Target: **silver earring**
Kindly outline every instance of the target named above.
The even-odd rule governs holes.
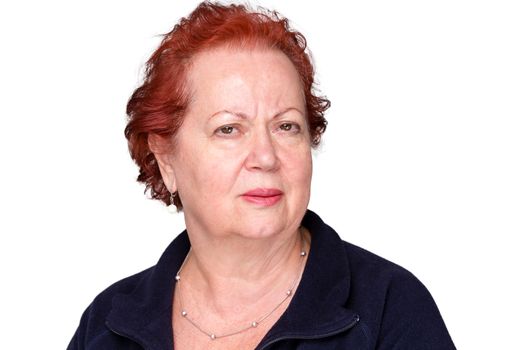
[[[174,201],[176,194],[176,192],[172,193],[170,193],[170,203],[167,208],[168,212],[172,214],[175,214],[177,212],[177,208],[175,204],[174,205]]]

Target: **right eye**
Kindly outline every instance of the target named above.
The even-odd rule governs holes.
[[[220,127],[215,130],[215,134],[219,136],[226,137],[232,137],[239,133],[239,128],[233,125],[225,125]]]
[[[234,130],[234,128],[235,127],[227,125],[229,126],[224,126],[218,129],[219,132],[223,134],[232,134]]]

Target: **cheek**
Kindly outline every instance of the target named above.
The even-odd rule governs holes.
[[[310,189],[312,176],[312,165],[311,158],[307,158],[303,163],[303,165],[298,172],[298,180],[302,186],[303,190],[308,190],[308,194]]]
[[[205,149],[200,152],[198,157],[194,157],[191,161],[191,171],[187,175],[190,179],[192,188],[188,189],[193,192],[199,190],[201,198],[207,201],[213,201],[221,198],[221,195],[227,194],[235,184],[239,171],[242,167],[242,163],[239,159],[240,157],[230,152],[226,154],[215,149]]]
[[[305,187],[309,188],[310,186],[312,174],[312,160],[309,146],[303,147],[296,148],[287,153],[283,156],[282,161],[283,166],[286,170],[287,176],[295,186],[304,191]]]

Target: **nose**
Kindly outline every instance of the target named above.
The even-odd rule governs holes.
[[[245,163],[247,168],[251,170],[273,171],[277,169],[279,165],[279,160],[271,133],[267,130],[261,130],[254,133],[250,141],[249,152]]]

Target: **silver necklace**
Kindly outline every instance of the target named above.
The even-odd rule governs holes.
[[[306,262],[306,245],[302,230],[300,230],[302,245],[300,256],[303,260],[300,265],[298,274],[291,287],[286,291],[283,299],[270,311],[261,317],[255,320],[248,325],[236,331],[219,335],[212,331],[204,329],[200,326],[191,318],[189,313],[182,305],[182,300],[181,293],[178,294],[181,299],[181,309],[180,316],[188,321],[193,326],[211,340],[233,336],[257,327],[257,326],[263,322],[275,311],[289,298],[291,297],[300,280],[301,273]],[[188,258],[191,248],[190,249],[177,273],[174,280],[179,284],[181,280],[180,273]]]

